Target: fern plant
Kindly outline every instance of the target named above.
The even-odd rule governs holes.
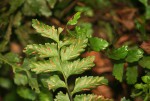
[[[82,99],[86,99],[92,101],[92,100],[97,101],[95,100],[101,99],[100,98],[94,95],[84,95],[86,94],[80,95],[76,95],[74,99],[73,97],[74,95],[79,92],[93,88],[99,85],[106,84],[107,84],[107,80],[103,77],[96,77],[90,76],[78,77],[75,81],[74,89],[72,90],[69,88],[68,81],[67,81],[70,76],[76,74],[80,74],[94,66],[94,62],[93,64],[94,58],[92,56],[81,59],[76,58],[80,55],[80,53],[84,51],[86,46],[87,46],[88,39],[87,37],[69,38],[64,36],[64,40],[60,40],[60,33],[64,30],[61,28],[55,29],[54,26],[49,26],[42,23],[37,20],[33,20],[32,22],[34,27],[39,34],[40,32],[42,36],[55,40],[54,41],[53,43],[45,43],[45,45],[37,44],[32,45],[28,45],[25,49],[24,52],[28,54],[37,54],[42,58],[48,58],[46,61],[45,59],[41,60],[32,62],[30,64],[31,71],[35,72],[37,74],[42,73],[53,72],[58,71],[59,73],[59,75],[58,75],[55,74],[45,79],[42,79],[42,81],[49,90],[53,90],[54,91],[59,88],[66,88],[67,92],[68,93],[59,92],[57,96],[56,97],[55,101],[74,101],[78,101]],[[60,76],[58,76],[63,75],[61,79]]]

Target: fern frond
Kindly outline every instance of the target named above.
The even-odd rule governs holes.
[[[44,61],[35,62],[31,62],[29,66],[30,66],[31,70],[37,74],[44,72],[50,72],[57,71],[61,71],[61,69],[59,68],[61,68],[59,59],[55,57],[56,58],[51,58],[50,60]]]
[[[49,78],[45,80],[44,78],[44,82],[46,82],[49,89],[50,91],[51,89],[55,91],[56,89],[62,87],[66,88],[66,83],[65,85],[64,81],[61,80],[58,75],[54,75]]]
[[[113,101],[110,99],[106,99],[101,96],[93,95],[95,94],[91,94],[85,95],[87,94],[82,94],[80,95],[76,95],[74,99],[74,101]]]
[[[52,27],[43,23],[38,21],[39,20],[33,19],[32,21],[32,25],[36,30],[36,31],[42,35],[42,36],[53,39],[54,40],[57,42],[59,42],[59,34],[64,30],[61,28],[55,29],[55,28],[53,25]]]
[[[79,59],[73,62],[70,62],[66,61],[62,64],[63,66],[62,65],[64,73],[66,76],[66,77],[70,77],[68,76],[75,74],[80,74],[89,69],[92,69],[90,68],[94,66],[93,60],[94,62],[94,56],[90,56],[81,60]]]
[[[54,100],[55,101],[70,101],[68,94],[64,94],[61,92],[60,91]]]
[[[42,57],[49,57],[58,56],[57,45],[55,44],[45,43],[45,45],[38,44],[28,45],[27,46],[24,51],[25,53],[30,55],[33,54],[39,54],[41,58]]]
[[[61,57],[62,61],[65,61],[73,59],[80,55],[80,53],[84,51],[86,49],[84,49],[87,45],[88,39],[78,39],[78,40],[73,43],[75,44],[73,44],[68,47],[62,47],[61,52]]]
[[[103,84],[107,84],[108,81],[103,77],[100,77],[96,76],[98,77],[89,76],[87,77],[86,75],[85,77],[77,78],[75,82],[75,86],[73,92],[72,90],[72,94],[82,91],[89,90]]]

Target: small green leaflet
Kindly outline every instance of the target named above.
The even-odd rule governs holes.
[[[55,91],[56,89],[62,87],[66,88],[66,83],[65,85],[64,81],[61,80],[58,75],[54,75],[49,78],[43,81],[44,82],[46,82],[49,89],[50,91],[51,89]]]
[[[47,0],[48,3],[51,8],[55,8],[54,7],[57,2],[57,0]]]
[[[107,48],[109,44],[106,40],[96,37],[91,38],[89,39],[90,45],[91,48],[95,51],[99,51],[103,50]]]
[[[15,63],[20,62],[20,60],[19,55],[11,52],[8,53],[4,55],[4,58],[8,60],[6,61],[12,62],[10,63]]]
[[[45,61],[41,61],[35,62],[35,61],[30,63],[29,65],[32,71],[36,73],[37,74],[44,72],[49,72],[60,71],[61,69],[60,70],[61,66],[60,68],[60,62],[58,58],[50,58],[50,60]]]
[[[117,63],[119,64],[114,64],[113,71],[113,76],[115,76],[115,78],[121,82],[122,82],[123,74],[124,67],[124,63]]]
[[[52,26],[45,25],[44,23],[37,21],[39,20],[33,19],[32,21],[32,25],[36,30],[39,34],[40,32],[42,36],[53,39],[54,40],[57,42],[59,42],[59,34],[64,30],[62,28],[58,28],[58,31],[57,28],[56,30],[54,26],[50,27]]]
[[[142,83],[137,83],[139,84],[135,84],[134,87],[137,89],[143,89],[144,84]]]
[[[122,101],[129,101],[131,100],[127,100],[124,96],[121,100]]]
[[[84,58],[81,60],[79,59],[73,62],[71,62],[65,61],[62,65],[65,76],[68,77],[71,75],[76,74],[80,74],[87,70],[92,69],[90,68],[94,66],[93,60],[94,62],[94,56],[90,56],[85,58]]]
[[[75,86],[73,92],[72,90],[72,94],[82,91],[90,90],[91,89],[103,84],[107,84],[108,83],[107,79],[103,78],[105,77],[100,77],[96,76],[98,77],[89,76],[87,77],[86,75],[85,77],[77,78],[75,82]]]
[[[49,57],[58,56],[57,45],[55,44],[45,43],[45,45],[38,44],[28,45],[27,46],[24,50],[25,53],[30,55],[33,54],[39,54],[41,58],[42,57]]]
[[[77,24],[78,19],[80,18],[81,12],[77,12],[73,17],[72,19],[68,21],[67,25],[73,25]]]
[[[54,100],[55,101],[70,101],[68,94],[64,94],[61,92],[60,91]]]
[[[39,96],[39,100],[37,101],[53,101],[53,97],[51,92],[46,90],[40,92],[38,98]]]
[[[36,95],[34,91],[30,90],[29,88],[21,87],[17,89],[17,94],[22,97],[29,100],[35,100],[36,99]]]
[[[37,77],[32,77],[31,72],[27,71],[26,72],[28,78],[28,82],[31,88],[35,90],[36,93],[39,93],[40,91],[37,79]]]
[[[150,76],[146,76],[148,75],[142,77],[142,81],[145,83],[150,84]]]
[[[143,67],[144,68],[150,69],[150,56],[145,56],[139,61],[139,65]]]
[[[148,5],[148,0],[139,0],[146,8]]]
[[[13,88],[12,87],[12,83],[10,79],[2,77],[0,77],[0,87],[7,89]]]
[[[148,0],[139,0],[145,7],[145,13],[146,19],[150,19],[150,5],[148,4]]]
[[[137,82],[138,72],[137,67],[128,67],[127,70],[126,74],[127,78],[126,79],[128,84],[135,84]]]
[[[61,52],[61,60],[64,61],[73,59],[79,56],[81,52],[82,52],[86,49],[84,49],[87,45],[88,39],[78,39],[78,40],[73,42],[75,43],[67,47],[62,47]]]
[[[28,79],[26,75],[22,73],[15,73],[14,80],[15,84],[20,85],[24,85],[28,84]]]
[[[143,50],[136,48],[138,49],[133,49],[129,50],[126,58],[126,61],[131,63],[137,61],[141,58],[143,57],[143,52],[144,54]]]
[[[117,49],[112,50],[109,54],[108,56],[113,59],[116,60],[124,59],[128,53],[128,46],[123,46]]]
[[[113,100],[105,99],[101,96],[93,95],[95,94],[91,94],[85,95],[87,94],[83,94],[79,95],[76,95],[74,99],[74,101],[111,101]]]

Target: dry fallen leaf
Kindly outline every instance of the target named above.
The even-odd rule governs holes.
[[[140,47],[148,54],[150,54],[150,41],[146,41],[148,42],[143,42]]]

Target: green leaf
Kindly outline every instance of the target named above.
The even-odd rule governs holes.
[[[77,24],[78,19],[80,18],[81,12],[77,12],[73,17],[72,19],[68,21],[67,25],[73,25]]]
[[[15,84],[20,85],[24,85],[28,84],[28,80],[27,76],[22,73],[15,73],[14,80]]]
[[[115,60],[117,60],[124,59],[128,53],[128,46],[123,46],[117,49],[112,50],[109,54],[109,57]]]
[[[20,62],[20,60],[18,54],[17,54],[10,52],[4,55],[5,59],[7,59],[7,61],[14,63]]]
[[[61,28],[55,29],[55,28],[53,25],[52,27],[48,25],[45,25],[44,23],[37,21],[39,20],[33,19],[32,21],[32,25],[36,30],[36,31],[42,35],[42,36],[53,39],[54,40],[57,42],[59,42],[59,34],[64,30]]]
[[[56,97],[57,98],[53,100],[55,101],[70,101],[68,94],[64,94],[61,92],[60,91]]]
[[[86,49],[84,49],[87,45],[88,40],[86,39],[76,39],[78,40],[73,42],[75,43],[67,47],[62,47],[61,52],[61,60],[64,61],[68,60],[73,59],[79,56],[81,52],[82,52]]]
[[[98,51],[106,49],[108,46],[109,45],[107,41],[103,39],[96,37],[91,38],[89,39],[90,45],[90,46],[94,51]]]
[[[87,94],[89,95],[83,94],[79,95],[76,95],[74,99],[74,101],[113,101],[109,99],[105,99],[101,96],[99,96],[92,94]]]
[[[16,0],[10,0],[10,6],[9,13],[13,13],[14,12],[23,4],[25,0],[18,0],[20,1]]]
[[[72,44],[76,41],[76,39],[71,37],[65,37],[62,42],[61,40],[59,44],[60,45],[59,48],[64,47],[62,46],[66,46]]]
[[[150,19],[150,5],[146,7],[146,19]]]
[[[121,97],[121,101],[130,101],[130,100],[125,98],[124,96],[122,99]]]
[[[88,76],[90,77],[84,76],[86,77],[77,78],[75,82],[75,86],[73,92],[72,90],[72,94],[82,91],[89,90],[103,84],[107,84],[108,83],[107,79],[103,78],[105,77],[100,77],[96,76],[98,77]]]
[[[39,101],[53,101],[53,97],[51,92],[46,90],[47,91],[41,91],[39,94]]]
[[[150,69],[150,56],[145,56],[139,61],[139,65],[143,67],[144,68]]]
[[[7,89],[10,89],[12,86],[12,82],[7,78],[0,77],[0,87]]]
[[[54,8],[54,7],[57,2],[57,0],[47,0],[50,7],[53,8]]]
[[[47,17],[51,16],[52,12],[50,10],[47,3],[49,3],[45,0],[24,0],[26,1],[23,6],[22,9],[24,15],[26,16],[30,16],[41,15],[39,16],[44,15],[46,17]]]
[[[35,74],[38,74],[44,72],[48,72],[61,71],[61,69],[59,68],[61,68],[59,59],[57,58],[52,58],[49,60],[45,61],[31,62],[29,65],[32,71],[35,72],[37,73]]]
[[[146,8],[148,5],[148,0],[139,0]]]
[[[29,84],[32,89],[35,89],[35,92],[38,93],[40,92],[39,87],[37,80],[37,77],[32,77],[31,73],[28,71],[26,71],[28,79]]]
[[[90,56],[86,58],[84,58],[81,60],[79,59],[73,62],[71,62],[65,61],[62,65],[65,76],[68,77],[71,75],[76,74],[80,74],[87,70],[92,69],[90,68],[94,66],[93,60],[94,62],[94,56]]]
[[[30,90],[29,88],[21,87],[17,89],[17,94],[22,97],[29,100],[35,100],[36,99],[36,95],[34,91]]]
[[[127,83],[130,84],[135,84],[137,82],[138,72],[137,67],[128,67],[127,70],[126,74],[127,78]]]
[[[55,75],[51,76],[51,77],[47,79],[43,79],[42,81],[47,83],[47,85],[49,89],[50,91],[51,89],[55,91],[56,89],[61,87],[66,88],[66,83],[65,85],[64,81],[61,80],[58,75]]]
[[[77,38],[91,38],[92,37],[92,32],[91,29],[89,28],[91,26],[87,23],[86,25],[88,25],[86,26],[82,24],[82,26],[80,25],[80,26],[77,26],[75,27],[75,33],[73,33]],[[71,32],[70,34],[72,34]],[[88,26],[89,26],[89,27]]]
[[[131,49],[130,51],[129,49],[126,59],[126,61],[131,63],[139,60],[139,59],[143,57],[143,52],[144,54],[143,50],[139,49]]]
[[[150,76],[145,75],[145,76],[142,77],[142,81],[145,83],[150,83]]]
[[[117,63],[119,64],[114,64],[113,71],[113,76],[115,76],[115,78],[121,82],[122,82],[123,74],[124,67],[124,63]]]
[[[144,84],[140,83],[139,84],[135,84],[134,87],[137,89],[143,89]]]
[[[33,54],[39,54],[41,58],[42,57],[49,57],[58,56],[57,45],[55,44],[45,43],[45,45],[40,45],[42,44],[37,45],[39,44],[27,45],[27,46],[24,51],[26,53],[30,55]]]

